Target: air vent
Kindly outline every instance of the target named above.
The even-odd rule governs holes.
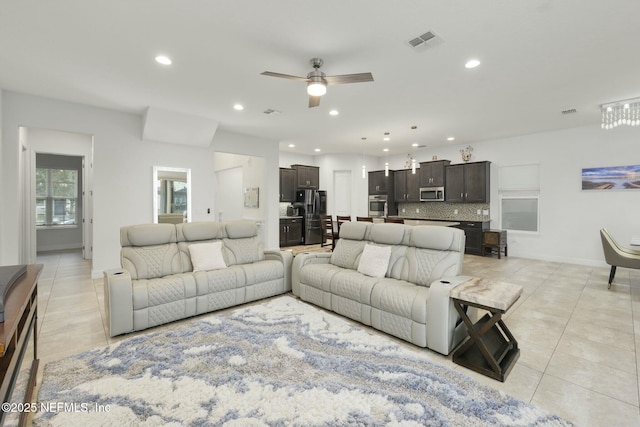
[[[423,49],[428,47],[432,47],[441,42],[443,40],[432,31],[427,31],[421,35],[416,37],[412,39],[408,42],[410,46],[414,48],[414,49],[419,48]]]
[[[569,109],[561,111],[562,114],[564,115],[577,113],[577,110],[575,109]]]
[[[281,113],[280,111],[274,109],[270,109],[270,108],[263,111],[264,114],[269,115],[277,115]]]

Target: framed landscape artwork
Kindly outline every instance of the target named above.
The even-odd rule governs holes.
[[[582,190],[586,190],[635,189],[640,189],[640,165],[635,165],[631,166],[602,167],[592,168],[582,168]]]

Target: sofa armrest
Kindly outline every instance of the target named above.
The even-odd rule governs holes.
[[[312,252],[310,253],[301,253],[295,256],[292,265],[292,290],[294,295],[300,296],[300,270],[305,265],[313,263],[317,263],[328,264],[331,257],[331,253],[325,252]]]
[[[462,323],[458,324],[460,317],[453,304],[450,294],[452,289],[470,279],[470,276],[456,276],[438,279],[430,285],[427,303],[427,317],[426,321],[427,327],[428,347],[433,350],[445,355],[449,354],[459,342],[467,336],[465,325]],[[469,307],[471,320],[476,317],[475,308]]]
[[[133,307],[132,284],[131,276],[126,270],[120,269],[113,269],[104,271],[104,286],[105,308],[109,329],[109,333],[111,337],[133,331]]]
[[[293,259],[292,251],[268,250],[264,252],[266,260],[275,260],[279,261],[283,263],[284,271],[284,280],[285,290],[289,292],[292,288],[291,279],[291,271]]]

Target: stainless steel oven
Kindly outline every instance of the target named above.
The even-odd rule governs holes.
[[[368,215],[371,217],[383,217],[387,215],[387,195],[369,195],[369,202]]]
[[[425,188],[420,188],[420,201],[445,201],[445,191],[444,187],[427,187]]]

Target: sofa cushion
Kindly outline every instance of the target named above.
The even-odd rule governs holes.
[[[226,236],[231,239],[246,238],[257,236],[257,224],[252,221],[232,221],[224,223],[225,228]]]
[[[391,246],[381,246],[369,244],[365,244],[364,248],[359,261],[357,271],[368,276],[381,278],[385,276],[388,268],[391,251]]]
[[[356,270],[358,266],[359,258],[367,242],[363,240],[350,240],[341,238],[336,242],[336,246],[333,251],[330,258],[330,263],[338,267]]]
[[[215,270],[227,267],[222,252],[222,242],[216,242],[192,244],[188,247],[194,272],[199,271]]]
[[[451,266],[457,265],[456,258],[459,257],[458,253],[454,253],[446,251],[428,249],[424,249],[409,247],[405,255],[405,260],[406,264],[400,277],[393,277],[413,283],[420,286],[429,286],[433,281],[443,277],[444,270]],[[457,275],[457,273],[451,275]]]
[[[264,252],[262,244],[260,240],[257,236],[252,237],[236,238],[224,238],[223,252],[227,261],[227,265],[248,264],[264,260]]]
[[[136,310],[164,305],[168,312],[166,313],[168,322],[185,316],[185,299],[196,297],[196,286],[194,277],[190,274],[175,274],[166,276],[161,278],[136,280],[132,281],[132,286],[133,308]],[[153,324],[157,324],[155,320]]]
[[[281,262],[274,260],[264,260],[249,264],[238,265],[244,271],[245,275],[246,285],[252,285],[258,283],[263,283],[275,280],[280,279],[284,276],[284,266]]]
[[[121,266],[128,271],[133,279],[149,279],[158,278],[173,274],[181,273],[182,269],[178,250],[176,242],[167,244],[137,247],[138,246],[127,247],[123,247],[121,251]],[[165,224],[171,227],[175,227],[173,225]]]
[[[134,225],[121,227],[120,232],[121,247],[144,246],[151,246],[172,243],[176,243],[176,229],[174,224],[141,224],[139,225]]]
[[[330,287],[331,293],[366,305],[371,305],[371,294],[374,287],[380,279],[378,278],[365,276],[355,271],[343,269],[332,277]]]
[[[224,238],[224,228],[222,224],[217,222],[194,222],[190,223],[184,223],[176,225],[177,238],[178,242],[188,242],[203,241],[218,240]]]
[[[339,237],[342,239],[357,240],[365,240],[367,236],[369,230],[373,224],[364,222],[346,222],[341,225]]]
[[[412,227],[408,225],[395,224],[389,223],[374,223],[370,230],[370,235],[369,237],[372,242],[388,245],[393,245],[408,244],[408,237],[411,232]]]
[[[464,252],[465,239],[463,231],[455,228],[439,226],[414,226],[411,232],[410,241],[410,245],[419,248],[424,248],[445,251],[449,251]]]
[[[333,277],[338,273],[344,271],[343,268],[330,264],[319,263],[317,264],[311,263],[304,266],[300,271],[300,282],[312,287],[328,292],[330,291]]]

